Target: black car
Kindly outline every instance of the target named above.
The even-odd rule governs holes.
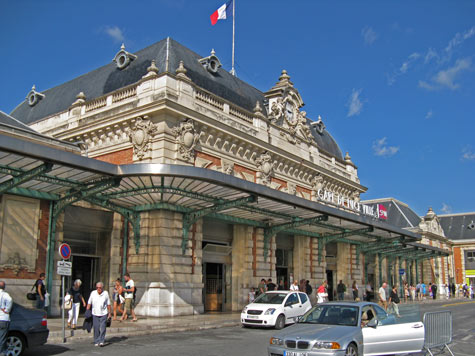
[[[14,302],[11,313],[11,320],[7,340],[7,354],[10,355],[17,356],[22,354],[26,348],[31,348],[35,346],[43,345],[47,342],[49,331],[47,327],[47,317],[46,312],[38,309],[32,309],[26,308]]]

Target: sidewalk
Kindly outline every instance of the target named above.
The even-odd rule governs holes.
[[[235,326],[240,325],[240,313],[211,313],[209,314],[153,318],[147,318],[138,316],[138,322],[127,321],[121,322],[117,321],[113,321],[111,327],[107,329],[107,337],[119,336],[142,335],[170,332],[190,331]],[[62,333],[62,318],[48,318],[48,327],[50,331],[48,341],[49,344],[59,344],[63,342]],[[90,333],[82,329],[84,318],[80,317],[78,321],[78,327],[75,331],[66,327],[66,338],[67,342],[89,339],[93,338],[93,331]]]
[[[227,327],[240,325],[240,312],[234,313],[211,313],[196,315],[154,318],[138,316],[139,320],[137,322],[127,321],[121,322],[113,321],[111,327],[107,331],[107,337],[121,337],[133,335],[143,335],[170,332],[175,332],[199,330]],[[50,331],[48,343],[53,344],[63,343],[61,318],[48,318],[48,327]],[[68,343],[77,340],[92,339],[92,331],[88,334],[86,330],[81,330],[84,318],[80,317],[78,321],[78,329],[74,330],[66,328],[66,339]],[[439,303],[441,304],[464,301],[472,301],[471,299],[461,298],[439,298],[435,300],[427,298],[422,301],[409,302],[407,303],[402,302],[401,305]]]

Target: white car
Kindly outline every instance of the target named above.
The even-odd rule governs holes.
[[[258,296],[255,301],[244,308],[241,314],[241,324],[244,326],[257,326],[274,327],[278,329],[284,328],[286,324],[291,324],[297,322],[299,318],[312,308],[309,298],[306,293],[295,291],[270,291]]]

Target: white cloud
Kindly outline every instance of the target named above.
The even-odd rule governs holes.
[[[475,154],[472,150],[470,146],[466,146],[462,151],[462,160],[471,160],[469,161],[475,160]]]
[[[443,202],[442,205],[441,211],[446,214],[450,214],[452,211],[452,207],[447,204]]]
[[[382,156],[389,157],[394,155],[399,151],[400,147],[398,146],[388,146],[387,141],[387,137],[384,137],[375,141],[374,141],[372,146],[374,155],[378,156]]]
[[[411,54],[410,54],[406,60],[402,63],[399,69],[395,71],[392,75],[388,75],[388,85],[393,85],[396,80],[396,78],[402,75],[407,73],[407,72],[415,61],[416,61],[421,57],[420,53],[415,52]]]
[[[424,81],[419,81],[419,86],[426,89],[430,90],[441,89],[447,88],[453,90],[457,89],[460,85],[454,82],[461,72],[472,69],[471,68],[472,63],[471,58],[458,59],[455,64],[445,70],[440,70],[436,75],[432,77],[432,84]]]
[[[425,116],[426,119],[428,119],[432,118],[433,114],[432,108],[431,110],[429,110]]]
[[[371,45],[375,42],[378,37],[377,33],[372,29],[372,27],[367,26],[362,29],[361,34],[363,38],[366,45]]]
[[[360,95],[362,91],[362,89],[357,90],[353,88],[347,104],[348,108],[349,108],[348,112],[347,117],[349,117],[360,114],[363,108],[363,103],[360,98]]]
[[[415,61],[421,56],[419,53],[415,52],[410,55],[409,56],[405,62],[404,61],[400,68],[400,70],[399,68],[400,73],[405,74],[409,68],[411,64]]]
[[[435,50],[431,48],[429,48],[425,56],[424,60],[424,64],[430,63],[429,62],[433,59],[438,59],[439,57],[439,56]]]
[[[475,36],[475,26],[473,26],[473,27],[466,31],[462,34],[461,33],[457,33],[449,42],[446,48],[445,47],[445,51],[449,54],[453,51],[454,48],[460,45],[466,40],[470,39],[471,37]]]
[[[114,41],[115,42],[125,42],[125,38],[122,31],[118,26],[114,26],[110,27],[109,26],[104,29],[105,33],[111,37]]]

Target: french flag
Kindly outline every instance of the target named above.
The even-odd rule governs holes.
[[[216,24],[218,20],[226,19],[232,16],[232,6],[233,0],[230,0],[217,9],[214,13],[212,13],[210,17],[211,21],[211,24],[214,25]]]

